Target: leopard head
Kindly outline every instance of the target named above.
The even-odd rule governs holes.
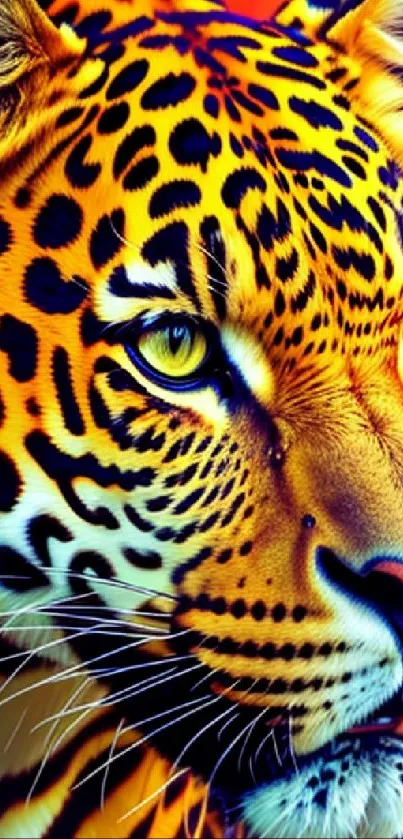
[[[226,12],[218,1],[114,3],[100,13],[92,0],[82,9],[56,1],[43,11],[34,0],[2,0],[0,54],[0,296],[0,569],[4,603],[20,611],[4,634],[8,644],[30,650],[34,642],[26,627],[41,614],[37,632],[64,640],[45,652],[60,669],[81,660],[108,691],[126,691],[125,710],[135,724],[143,715],[181,711],[177,727],[150,726],[150,739],[171,759],[203,775],[256,836],[401,836],[403,791],[402,686],[403,439],[402,322],[402,46],[396,21],[402,13],[395,2],[344,3],[327,12],[292,1],[271,23],[257,24]],[[139,672],[151,664],[159,665],[162,682],[131,697]],[[126,642],[110,628],[124,628]]]

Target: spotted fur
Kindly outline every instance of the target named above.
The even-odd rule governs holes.
[[[229,13],[218,0],[3,0],[0,15],[0,502],[1,648],[0,836],[127,836],[403,837],[403,725],[363,733],[359,727],[402,687],[401,581],[380,562],[403,559],[403,355],[399,341],[402,318],[402,13],[396,0],[347,0],[324,7],[291,0],[272,21],[260,23]],[[137,336],[163,318],[166,323],[185,319],[206,336],[210,360],[198,379],[174,388],[137,361]]]

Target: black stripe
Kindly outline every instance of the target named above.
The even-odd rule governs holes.
[[[75,436],[79,436],[84,434],[85,430],[83,419],[81,415],[79,406],[74,393],[68,357],[66,350],[59,346],[54,350],[53,357],[53,376],[58,400],[66,428]]]

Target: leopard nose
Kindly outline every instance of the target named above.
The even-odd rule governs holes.
[[[403,651],[403,558],[393,557],[375,557],[368,561],[360,571],[351,568],[346,561],[327,548],[319,547],[317,551],[317,562],[320,570],[332,585],[354,598],[366,603],[380,614],[397,634]]]

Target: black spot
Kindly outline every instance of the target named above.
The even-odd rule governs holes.
[[[223,201],[226,206],[231,209],[239,209],[242,199],[249,189],[257,189],[263,193],[266,191],[266,183],[261,174],[251,167],[243,167],[227,176],[221,191]]]
[[[50,585],[49,580],[41,569],[31,563],[21,554],[12,548],[5,546],[0,546],[0,578],[2,587],[15,592],[26,592],[35,588],[39,588]],[[0,504],[1,502],[1,486],[0,488]]]
[[[150,522],[142,517],[131,505],[128,504],[124,506],[124,511],[128,519],[134,527],[142,532],[150,532],[154,529],[154,525]]]
[[[133,62],[124,67],[116,76],[112,81],[108,88],[106,95],[107,100],[111,100],[124,95],[136,89],[146,76],[150,65],[146,59],[141,59]]]
[[[188,247],[188,229],[185,223],[181,221],[175,221],[170,224],[166,225],[147,240],[143,246],[141,255],[153,268],[160,262],[172,262],[175,266],[176,279],[178,287],[194,301],[199,309],[199,303],[197,297],[189,262]]]
[[[200,499],[204,492],[204,487],[199,487],[198,489],[194,490],[180,502],[177,504],[173,510],[173,514],[180,515],[188,511]]]
[[[253,604],[251,610],[251,614],[254,619],[259,622],[263,620],[267,613],[267,607],[263,601],[259,600]]]
[[[276,276],[284,283],[292,279],[297,271],[299,263],[299,259],[297,249],[293,248],[289,257],[278,257],[276,260]]]
[[[30,415],[35,417],[40,416],[41,412],[40,407],[37,402],[35,398],[36,397],[29,397],[26,401],[26,409],[27,411]]]
[[[65,169],[66,176],[73,187],[85,189],[94,184],[100,173],[102,168],[100,163],[86,163],[85,158],[93,142],[91,135],[88,134],[81,138],[69,155],[66,162]]]
[[[83,214],[80,205],[73,199],[61,194],[54,194],[49,197],[46,203],[39,212],[34,223],[33,233],[35,242],[39,247],[55,249],[66,246],[71,243],[77,238],[81,231],[83,219]]]
[[[286,307],[286,303],[284,295],[280,288],[278,290],[275,297],[274,304],[274,312],[276,317],[280,317],[285,311]]]
[[[239,550],[240,556],[244,556],[248,555],[251,551],[253,546],[253,542],[249,540],[242,544]]]
[[[194,90],[196,83],[192,75],[186,72],[179,73],[178,75],[171,72],[165,76],[160,78],[149,87],[143,94],[141,100],[141,107],[145,110],[156,110],[176,105],[186,100]]]
[[[88,391],[89,404],[94,421],[99,428],[109,428],[111,424],[111,416],[103,398],[93,383],[91,383]]]
[[[7,221],[0,216],[0,255],[1,255],[8,251],[10,247],[12,239],[11,227]]]
[[[20,493],[22,482],[16,466],[12,459],[4,452],[0,450],[0,512],[10,512],[17,501]]]
[[[342,160],[347,169],[348,169],[354,174],[363,180],[366,180],[367,175],[364,167],[354,158],[348,155],[343,155]]]
[[[73,535],[58,518],[47,514],[42,514],[33,517],[30,521],[27,529],[29,541],[36,555],[43,565],[47,567],[51,567],[51,559],[49,551],[49,539],[55,539],[60,542],[67,543],[73,539]]]
[[[155,155],[151,155],[144,158],[132,167],[125,176],[123,182],[123,186],[125,190],[132,191],[142,189],[158,174],[159,168],[159,163],[158,159]]]
[[[172,131],[169,138],[169,148],[172,155],[176,162],[182,165],[196,165],[200,166],[202,172],[206,172],[210,155],[216,155],[216,143],[214,135],[211,137],[200,120],[192,117],[181,121]]]
[[[311,152],[301,151],[297,151],[292,149],[278,148],[276,151],[276,156],[281,164],[286,168],[301,171],[315,170],[318,174],[328,177],[342,186],[347,187],[351,187],[352,181],[343,168],[336,163],[329,157],[316,150]]]
[[[322,79],[318,77],[291,67],[283,66],[277,63],[266,62],[262,61],[256,61],[256,69],[265,75],[277,78],[285,78],[289,80],[298,82],[322,90],[326,88],[326,84]]]
[[[306,642],[300,648],[298,653],[299,657],[309,660],[313,656],[314,652],[314,648],[312,644],[308,642]]]
[[[167,526],[159,529],[155,532],[155,537],[159,540],[164,542],[173,540],[176,535],[176,531],[172,528]]]
[[[217,98],[214,94],[208,93],[204,98],[203,103],[203,107],[206,113],[213,118],[217,118],[219,114],[219,102]]]
[[[145,147],[154,145],[156,141],[156,136],[155,129],[150,125],[145,125],[140,127],[136,127],[132,132],[125,137],[118,147],[114,158],[113,169],[114,178],[117,179],[139,151]]]
[[[79,405],[75,396],[67,351],[62,347],[56,347],[53,353],[53,376],[58,400],[63,417],[65,426],[72,434],[78,436],[84,434],[85,429]]]
[[[307,101],[292,95],[289,101],[289,105],[291,110],[301,116],[311,125],[316,129],[323,127],[329,127],[335,130],[342,130],[343,124],[337,115],[331,110],[319,104],[313,100]]]
[[[327,806],[328,798],[328,790],[325,788],[321,788],[315,795],[312,800],[312,804],[317,804],[320,808],[325,810]]]
[[[61,113],[56,122],[56,126],[57,128],[66,126],[77,120],[81,116],[83,112],[83,107],[74,106],[67,109]]]
[[[233,519],[245,500],[245,495],[242,491],[234,500],[225,516],[223,516],[221,523],[222,527],[226,527]]]
[[[146,505],[149,512],[158,512],[163,510],[168,507],[172,500],[171,496],[160,496],[149,500]]]
[[[199,551],[199,552],[173,571],[172,578],[174,584],[180,584],[188,572],[196,569],[206,560],[211,556],[212,552],[211,548],[206,546]]]
[[[36,308],[47,314],[68,314],[76,310],[82,303],[86,296],[87,292],[82,280],[78,282],[73,279],[69,281],[63,280],[58,267],[51,258],[36,258],[27,266],[25,277],[25,292],[26,300]]]
[[[123,101],[122,102],[116,103],[105,110],[100,117],[97,128],[100,134],[111,134],[121,129],[125,124],[129,116],[130,112],[129,106],[127,102]]]
[[[376,269],[374,258],[371,254],[364,253],[358,253],[352,246],[347,249],[342,249],[335,246],[332,247],[333,255],[337,265],[344,270],[348,270],[352,267],[366,280],[369,282],[374,278]]]
[[[16,207],[20,209],[24,209],[28,206],[30,202],[32,197],[31,192],[27,187],[21,187],[17,190],[14,201]]]
[[[310,231],[312,238],[315,243],[323,253],[327,253],[327,243],[325,238],[322,233],[316,225],[310,222]]]
[[[247,607],[245,601],[242,599],[238,599],[232,603],[230,610],[231,614],[237,619],[241,619],[246,615],[247,611]]]
[[[90,243],[90,256],[93,264],[96,269],[103,267],[106,263],[116,256],[123,244],[122,239],[124,232],[125,217],[123,209],[117,209],[112,212],[110,216],[106,214],[100,218],[96,227],[91,234]]]
[[[281,241],[287,234],[290,228],[290,217],[288,211],[282,201],[278,199],[277,204],[277,218],[268,208],[266,204],[263,204],[257,223],[257,232],[258,238],[262,246],[268,251],[272,250],[275,239]]]
[[[141,552],[133,548],[125,548],[123,551],[125,558],[133,565],[138,568],[148,570],[155,570],[162,567],[162,558],[160,554],[154,551]]]
[[[382,230],[384,233],[386,230],[386,221],[385,214],[382,207],[376,199],[371,196],[367,200],[367,202],[373,213],[373,214]]]
[[[305,618],[307,614],[307,610],[304,606],[300,605],[293,607],[292,615],[292,619],[296,622],[300,622]]]
[[[273,621],[278,622],[280,622],[285,618],[286,614],[286,609],[284,605],[285,604],[279,603],[272,609],[272,615]]]
[[[180,179],[161,185],[153,194],[150,200],[149,209],[149,213],[151,218],[155,219],[171,213],[178,208],[196,206],[201,202],[201,191],[197,184],[190,180]]]
[[[9,371],[11,376],[18,382],[26,382],[32,379],[35,374],[37,361],[38,342],[36,332],[30,325],[15,318],[11,315],[4,315],[0,320],[0,350],[4,351],[9,357]]]
[[[76,25],[75,30],[80,38],[94,38],[95,36],[99,36],[102,31],[112,20],[112,13],[109,11],[100,11],[89,14],[81,20],[79,24]]]
[[[223,550],[218,554],[216,561],[219,564],[226,564],[231,558],[233,552],[231,548],[227,548]]]
[[[248,86],[248,93],[254,98],[261,102],[264,106],[269,108],[273,110],[279,110],[280,106],[277,98],[273,92],[269,89],[260,85],[251,82]]]
[[[278,58],[296,65],[299,66],[311,68],[317,67],[318,63],[318,59],[307,50],[293,45],[287,45],[285,46],[280,46],[272,48],[272,54]]]

